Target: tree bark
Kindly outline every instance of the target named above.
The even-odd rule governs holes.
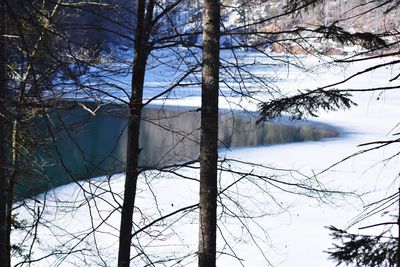
[[[397,246],[397,267],[400,267],[400,187],[398,190],[399,195],[398,206],[398,218],[397,223],[398,229]]]
[[[219,84],[219,50],[220,28],[220,9],[219,0],[204,0],[203,5],[203,53],[202,86],[201,128],[200,167],[200,215],[199,232],[198,267],[214,267],[216,264],[216,230],[217,198],[217,180],[218,138],[218,106]]]
[[[133,220],[133,213],[135,202],[137,182],[139,173],[138,165],[141,150],[139,147],[140,123],[143,105],[143,96],[145,72],[148,57],[150,50],[148,43],[150,32],[150,22],[153,16],[154,0],[148,0],[146,13],[146,0],[139,0],[137,8],[137,19],[134,58],[132,81],[132,95],[130,101],[129,108],[130,112],[129,116],[127,137],[127,162],[123,204],[121,214],[118,262],[118,267],[125,267],[129,266],[130,260],[130,255]]]
[[[8,192],[7,153],[7,136],[8,130],[6,116],[7,81],[6,68],[6,55],[5,51],[6,47],[5,43],[6,23],[6,7],[4,1],[0,1],[0,263],[7,267],[9,266],[10,258],[10,254],[8,240],[8,221],[7,219],[8,209],[7,205],[8,201]]]
[[[12,127],[11,142],[11,155],[12,159],[11,164],[11,169],[9,172],[8,179],[7,214],[7,249],[8,253],[11,253],[11,239],[12,217],[12,208],[14,197],[14,187],[16,182],[17,176],[18,165],[19,157],[18,151],[19,139],[19,125],[20,117],[19,119],[20,111],[17,104],[17,110],[16,119],[15,119]],[[9,260],[6,266],[11,266],[11,257],[9,257]]]

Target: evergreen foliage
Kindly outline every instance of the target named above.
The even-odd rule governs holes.
[[[287,116],[291,119],[304,119],[310,116],[314,117],[318,117],[317,113],[321,110],[329,111],[333,111],[341,109],[346,109],[357,104],[350,99],[351,94],[337,90],[317,90],[313,91],[309,91],[305,93],[301,93],[293,96],[274,99],[268,102],[265,102],[260,105],[260,113],[261,115],[259,121],[269,121],[281,116]]]
[[[359,45],[367,49],[379,48],[387,46],[386,42],[382,38],[377,35],[370,32],[359,32],[351,33],[345,30],[341,27],[339,27],[333,24],[329,26],[322,26],[317,29],[316,28],[316,32],[323,34],[324,38],[331,39],[336,41],[342,44],[351,45]]]
[[[340,241],[341,245],[337,244],[327,252],[329,254],[329,258],[337,262],[337,265],[344,264],[348,265],[378,267],[376,266],[388,267],[397,266],[397,252],[398,239],[394,237],[388,232],[384,232],[377,236],[370,236],[351,234],[345,231],[330,225],[329,229],[334,240]]]

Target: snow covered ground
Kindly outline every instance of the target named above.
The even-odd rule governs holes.
[[[361,198],[353,195],[344,196],[335,194],[320,195],[320,201],[315,198],[318,194],[293,186],[283,187],[299,193],[307,193],[309,197],[283,191],[271,180],[223,173],[220,178],[221,188],[227,188],[220,200],[225,206],[219,210],[219,224],[218,249],[221,253],[218,259],[218,266],[316,266],[336,266],[323,251],[331,247],[332,241],[325,226],[347,227],[359,213],[365,204],[394,193],[399,185],[399,162],[397,157],[385,160],[399,151],[396,144],[351,158],[325,171],[329,167],[348,156],[362,149],[359,144],[380,140],[394,139],[393,134],[398,132],[398,115],[396,111],[400,105],[400,91],[357,93],[353,98],[359,105],[349,110],[324,113],[314,120],[336,126],[342,133],[341,137],[315,142],[308,142],[269,146],[240,148],[220,151],[221,157],[247,161],[267,165],[279,170],[274,170],[232,162],[223,166],[238,172],[251,170],[256,174],[261,174],[289,183],[304,181],[306,185],[319,186],[314,175],[324,171],[316,179],[327,189],[361,193],[370,192]],[[28,222],[36,222],[38,210],[44,223],[38,223],[32,232],[14,231],[13,242],[25,241],[24,253],[31,255],[32,259],[47,257],[31,266],[109,266],[115,266],[117,254],[119,218],[118,206],[121,202],[120,194],[123,189],[123,175],[116,175],[110,179],[98,178],[86,183],[72,184],[58,188],[46,196],[39,196],[37,201],[27,200],[28,209],[18,208],[18,218],[25,218]],[[192,208],[155,223],[152,227],[140,230],[133,239],[132,266],[146,266],[152,262],[156,266],[196,266],[197,210]],[[141,177],[135,217],[135,232],[154,220],[177,210],[197,203],[198,183],[192,178],[198,178],[198,167],[179,169],[179,173],[193,179],[186,179],[169,173],[152,172]],[[325,66],[317,59],[302,57],[300,62],[309,66],[314,65],[313,72],[305,72],[284,65],[274,68],[259,67],[254,70],[259,73],[273,76],[277,86],[289,93],[302,89],[311,89],[341,80],[365,68],[393,59],[362,61],[349,65]],[[396,81],[388,82],[400,72],[399,66],[390,66],[370,72],[338,87],[345,88],[366,88],[400,84]],[[244,106],[253,110],[258,107],[255,101],[250,102],[240,97],[221,97],[221,108],[238,108]],[[190,93],[183,98],[157,101],[160,104],[198,106],[200,101],[199,93]],[[383,220],[378,216],[364,220],[350,229],[353,233],[361,225],[366,225]],[[248,53],[246,58],[250,63],[254,60],[265,61],[270,60],[255,53]],[[23,257],[14,255],[13,264],[23,261]],[[30,246],[33,237],[37,237],[39,241]],[[287,172],[282,169],[293,169],[301,172]],[[93,198],[93,193],[100,197]],[[232,213],[242,215],[236,217]]]

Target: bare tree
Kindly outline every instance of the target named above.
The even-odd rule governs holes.
[[[9,139],[7,135],[8,131],[8,123],[6,115],[7,89],[6,57],[6,6],[3,0],[0,4],[0,71],[0,261],[5,264],[6,267],[9,266],[10,258],[8,231],[8,209],[7,205],[8,201],[8,173],[7,169],[8,163],[8,159],[7,146]]]
[[[127,164],[125,185],[124,192],[124,200],[121,213],[121,220],[119,246],[118,266],[129,266],[130,260],[130,255],[132,228],[133,223],[132,219],[135,202],[136,188],[138,176],[138,167],[140,152],[139,141],[141,114],[143,106],[143,91],[146,63],[149,52],[148,42],[151,30],[150,25],[153,17],[154,1],[150,0],[146,8],[146,0],[139,0],[137,4],[136,34],[135,41],[135,51],[132,78],[132,93],[129,106],[130,112],[128,125]]]
[[[216,265],[216,245],[217,211],[217,194],[218,190],[217,179],[218,141],[218,109],[219,87],[219,75],[220,19],[220,2],[217,0],[203,1],[203,51],[202,74],[202,94],[201,117],[200,169],[200,205],[198,266],[204,267],[207,266],[212,267]]]

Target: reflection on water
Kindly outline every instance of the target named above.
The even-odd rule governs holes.
[[[125,168],[126,148],[126,127],[128,115],[127,109],[115,104],[104,106],[97,111],[95,117],[81,107],[65,110],[49,109],[47,119],[40,120],[39,126],[45,129],[50,127],[56,142],[47,145],[38,156],[46,159],[43,169],[49,178],[41,181],[25,179],[24,186],[19,186],[18,191],[25,196],[42,191],[46,188],[69,183],[74,180],[81,180],[96,176],[123,172]],[[144,108],[140,144],[142,150],[139,161],[142,166],[154,166],[158,167],[177,162],[195,159],[199,152],[199,138],[200,112],[189,108],[167,107]],[[230,148],[248,146],[256,146],[292,142],[319,140],[322,138],[338,136],[338,132],[331,128],[323,125],[315,125],[302,123],[256,124],[256,119],[250,114],[227,112],[222,111],[219,120],[219,130],[220,148]]]

